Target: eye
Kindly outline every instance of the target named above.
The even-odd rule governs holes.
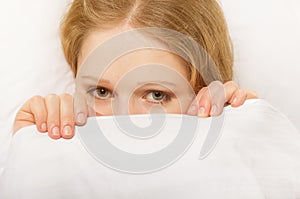
[[[112,97],[112,93],[107,89],[103,87],[101,87],[92,89],[89,91],[87,91],[95,97],[99,99],[107,99],[111,97]]]
[[[162,103],[166,101],[170,100],[170,96],[164,92],[160,91],[152,91],[150,92],[145,96],[146,100],[150,101],[148,102],[157,103]]]

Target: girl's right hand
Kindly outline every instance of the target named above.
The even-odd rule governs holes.
[[[87,111],[83,109],[74,115],[73,100],[73,96],[69,94],[65,94],[59,95],[51,94],[44,97],[38,96],[34,96],[23,105],[18,112],[15,119],[13,131],[15,132],[24,127],[32,125],[36,125],[39,132],[48,132],[49,137],[56,139],[62,138],[69,139],[74,136],[74,129],[75,125],[83,125],[86,123],[87,115],[88,115]]]

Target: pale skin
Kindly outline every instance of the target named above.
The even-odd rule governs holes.
[[[114,62],[99,80],[97,86],[88,90],[87,93],[95,99],[95,104],[94,111],[90,110],[87,105],[83,104],[74,107],[74,99],[72,95],[68,94],[57,95],[51,94],[44,97],[38,96],[34,96],[25,103],[18,112],[15,119],[14,128],[14,132],[24,127],[36,124],[38,131],[45,133],[47,132],[50,138],[55,139],[63,138],[68,139],[72,138],[74,134],[75,125],[85,125],[87,117],[95,115],[115,115],[111,105],[113,100],[117,100],[122,101],[123,92],[115,89],[122,77],[139,66],[150,62],[168,66],[188,81],[188,77],[187,70],[180,58],[172,53],[163,51],[143,50],[126,55]],[[234,81],[224,82],[225,100],[221,105],[213,103],[214,96],[211,95],[207,87],[202,88],[198,93],[192,103],[188,104],[187,108],[183,108],[178,96],[172,88],[168,88],[159,83],[152,82],[143,84],[131,93],[126,105],[126,113],[131,114],[147,114],[153,106],[161,106],[165,113],[180,114],[186,114],[201,117],[217,116],[221,114],[225,103],[229,104],[233,107],[237,107],[242,105],[246,99],[257,98],[257,96],[254,92],[240,89]],[[121,26],[111,29],[91,32],[84,42],[78,62],[79,67],[96,46],[117,34],[129,29]],[[177,88],[176,81],[174,87]]]

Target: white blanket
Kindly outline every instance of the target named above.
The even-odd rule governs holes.
[[[119,199],[150,198],[163,199],[170,198],[174,199],[224,198],[285,198],[300,198],[300,135],[286,117],[277,111],[266,102],[262,100],[250,100],[243,106],[235,109],[228,107],[225,112],[225,118],[220,138],[212,152],[205,159],[199,159],[200,151],[205,141],[212,119],[199,119],[197,130],[198,134],[188,151],[179,159],[168,167],[146,174],[133,174],[117,171],[106,166],[98,161],[86,150],[80,137],[83,132],[77,133],[73,139],[53,141],[47,135],[37,132],[34,126],[21,129],[13,138],[8,159],[6,163],[0,179],[0,198],[31,198],[92,198]],[[104,133],[111,142],[128,151],[135,150],[141,153],[148,153],[158,145],[163,145],[170,141],[179,128],[182,115],[166,115],[166,122],[159,136],[154,138],[156,144],[146,142],[143,146],[136,145],[121,133],[116,126],[114,117],[98,117],[97,121],[102,124],[104,129],[111,129]],[[137,116],[139,124],[149,120],[148,116]],[[190,118],[191,122],[196,119]]]

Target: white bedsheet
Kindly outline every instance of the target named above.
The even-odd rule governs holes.
[[[78,133],[72,140],[52,140],[45,134],[38,133],[33,126],[22,129],[13,137],[9,156],[0,179],[0,198],[31,198],[116,198],[128,199],[141,198],[171,199],[216,198],[285,198],[300,198],[300,135],[288,119],[263,100],[249,100],[244,106],[235,109],[227,108],[225,112],[225,119],[221,137],[212,153],[203,160],[199,160],[199,153],[212,119],[199,119],[198,128],[198,135],[190,148],[180,159],[170,166],[157,172],[145,174],[131,174],[119,172],[102,165],[88,153],[79,138]],[[167,115],[166,124],[161,134],[171,132],[181,120],[181,115]],[[113,117],[97,117],[98,121],[111,130],[112,140],[116,130]],[[140,116],[142,120],[147,120],[147,116]]]

